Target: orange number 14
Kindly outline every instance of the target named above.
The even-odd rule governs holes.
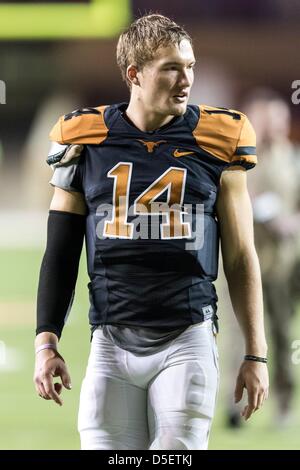
[[[183,222],[183,212],[182,207],[184,196],[186,177],[186,170],[176,167],[170,167],[145,190],[134,202],[134,206],[133,210],[135,215],[158,214],[166,214],[166,222],[161,224],[161,235],[162,239],[170,239],[187,237],[191,237],[191,230],[190,223]],[[110,238],[120,238],[131,239],[133,236],[134,224],[128,221],[129,194],[132,171],[133,164],[120,162],[107,173],[107,177],[114,178],[113,199],[113,212],[111,221],[105,221],[104,232],[104,236]],[[167,193],[167,201],[163,203],[155,201],[165,190]]]

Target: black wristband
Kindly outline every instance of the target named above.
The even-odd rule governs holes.
[[[244,358],[244,360],[256,361],[257,362],[267,363],[267,358],[263,357],[261,357],[253,355],[245,355]]]

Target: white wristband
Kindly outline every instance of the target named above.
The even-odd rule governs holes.
[[[57,350],[57,349],[56,345],[55,345],[51,343],[45,343],[47,344],[40,345],[40,346],[36,348],[35,352],[36,354],[41,351],[45,349],[50,349]]]

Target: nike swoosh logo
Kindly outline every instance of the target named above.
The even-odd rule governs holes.
[[[188,155],[194,154],[194,152],[181,152],[177,149],[176,149],[173,154],[175,158],[176,157],[180,157]]]

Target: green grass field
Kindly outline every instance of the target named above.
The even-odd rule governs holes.
[[[46,402],[36,395],[32,380],[34,360],[33,348],[35,315],[35,299],[38,274],[42,253],[38,251],[18,251],[0,251],[0,406],[0,449],[79,449],[79,437],[76,429],[77,411],[81,381],[83,377],[89,350],[89,330],[87,318],[88,305],[86,285],[88,281],[85,272],[85,258],[82,259],[76,298],[73,309],[61,341],[60,350],[65,359],[71,373],[73,390],[63,392],[64,406],[60,408],[52,402]],[[225,395],[222,386],[222,376],[216,416],[213,425],[210,442],[210,449],[300,449],[298,432],[300,421],[300,404],[299,393],[300,387],[299,366],[295,366],[295,375],[298,375],[298,391],[295,401],[293,423],[288,427],[274,426],[274,401],[271,396],[264,408],[239,430],[229,431],[224,425]],[[300,320],[299,314],[293,329],[295,338],[299,337]],[[226,353],[220,346],[221,373]]]

